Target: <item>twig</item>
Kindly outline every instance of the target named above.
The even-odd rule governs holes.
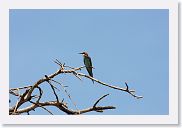
[[[29,102],[38,106],[42,108],[52,115],[55,115],[53,113],[43,106],[39,105],[39,103],[35,103],[31,101],[29,101]]]
[[[9,93],[15,96],[20,96],[18,93],[11,90],[9,90]]]
[[[62,90],[68,97],[77,110],[78,110],[76,103],[72,100],[71,96],[67,91],[63,85],[59,82],[52,79],[50,80],[52,81],[60,85],[61,85],[61,86],[63,90]]]
[[[27,89],[23,94],[24,95],[19,94],[20,96],[16,103],[15,107],[12,108],[14,108],[13,113],[16,113],[17,109],[24,103],[27,101],[25,100],[24,99],[25,95],[29,92],[28,91]]]
[[[143,96],[139,96],[133,93],[136,91],[130,90],[129,91],[129,87],[127,83],[125,81],[126,88],[126,92],[127,92],[132,95],[132,96],[137,98],[138,99],[143,98]]]
[[[105,94],[105,95],[101,97],[97,100],[93,106],[94,109],[99,102],[101,100],[105,97],[109,95],[110,94]]]
[[[59,99],[55,91],[54,87],[50,81],[49,82],[50,78],[46,75],[45,76],[46,78],[48,83],[50,84],[54,94],[58,103],[59,103]]]
[[[62,64],[60,61],[56,59],[56,61],[53,61],[60,66],[63,71],[64,69],[65,64]]]
[[[73,74],[73,75],[77,77],[78,79],[82,81],[82,79],[78,76],[79,75],[74,72],[73,73]]]
[[[10,90],[18,90],[30,88],[33,86],[29,85],[31,86],[27,86],[16,88],[10,88]]]
[[[109,95],[110,94],[107,94],[103,96],[98,99],[93,106],[94,110],[96,107],[96,106],[99,102],[101,100],[105,97]],[[98,110],[96,109],[97,112],[103,112],[103,110]]]
[[[132,95],[132,96],[138,98],[136,99],[143,98],[142,96],[138,96],[134,94],[133,95],[134,90],[129,90],[128,87],[129,89],[128,84],[126,88],[122,88],[120,87],[107,84],[99,80],[97,80],[97,79],[90,76],[86,75],[82,73],[77,73],[78,75],[83,76],[90,79],[95,81],[96,82],[100,84],[111,88],[114,89],[127,92]]]

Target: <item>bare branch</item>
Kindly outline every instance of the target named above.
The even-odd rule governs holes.
[[[20,95],[16,92],[11,90],[9,90],[9,93],[15,96],[19,96]]]
[[[86,75],[82,73],[77,73],[78,75],[83,76],[90,79],[95,81],[96,82],[100,84],[111,88],[114,89],[127,92],[132,95],[132,96],[138,98],[136,99],[143,98],[142,96],[138,96],[134,94],[133,95],[134,90],[129,90],[128,84],[126,88],[122,88],[117,86],[111,85],[110,85],[99,80],[90,76]]]
[[[76,103],[72,100],[71,96],[67,91],[65,88],[65,86],[64,86],[59,82],[52,79],[50,80],[52,81],[60,85],[61,85],[62,89],[62,90],[68,97],[73,104],[78,111],[78,109]]]
[[[31,101],[29,101],[29,102],[42,108],[52,115],[55,115],[50,111],[45,107],[38,104],[40,103],[35,103]],[[30,109],[29,108],[29,110],[30,110]],[[28,110],[28,112],[29,112],[29,111]]]
[[[56,107],[67,114],[72,115],[77,115],[93,111],[99,112],[105,110],[111,109],[115,109],[115,107],[111,106],[99,106],[88,108],[81,110],[77,111],[66,108],[68,107],[65,105],[66,104],[61,102],[57,103],[57,101],[51,101],[47,102],[34,103],[30,106],[22,109],[17,110],[15,114],[13,115],[17,114],[15,115],[27,112],[29,112],[36,109],[37,107],[41,107],[41,108],[45,106],[54,106]]]
[[[132,95],[132,96],[137,98],[138,99],[143,98],[143,96],[138,96],[133,93],[136,91],[132,90],[129,90],[128,84],[125,82],[126,88],[126,92],[127,92]]]
[[[97,100],[93,106],[94,109],[99,102],[101,100],[105,97],[109,95],[110,94],[105,94],[105,95],[101,97]]]
[[[50,80],[46,74],[45,76],[46,78],[48,83],[49,83],[53,91],[56,98],[57,102],[59,102],[59,99],[55,91],[54,87],[50,81],[48,80]]]
[[[31,86],[27,86],[16,88],[10,88],[10,90],[18,90],[30,88],[33,86],[29,85]]]
[[[103,112],[103,110],[114,109],[116,109],[116,107],[112,106],[104,106],[102,107],[98,106],[94,108],[93,107],[85,109],[80,111],[80,115],[81,114],[93,111],[99,112]]]
[[[53,61],[61,67],[55,72],[53,74],[47,75],[40,79],[31,86],[27,86],[18,88],[13,88],[9,89],[9,93],[15,96],[18,96],[19,98],[15,106],[9,108],[9,113],[15,115],[22,114],[20,113],[25,113],[29,114],[29,112],[34,110],[38,107],[40,107],[47,111],[48,113],[52,115],[53,113],[46,108],[46,106],[54,106],[56,107],[67,114],[70,114],[77,115],[93,111],[98,112],[102,112],[105,110],[111,109],[115,109],[117,107],[111,106],[97,106],[98,103],[104,98],[110,94],[108,94],[104,95],[97,100],[92,107],[80,110],[77,108],[75,103],[72,99],[70,95],[65,88],[67,86],[63,86],[60,82],[53,80],[53,78],[61,74],[72,74],[76,76],[80,81],[82,77],[89,79],[90,79],[100,84],[110,88],[126,92],[132,96],[138,99],[144,97],[134,94],[136,90],[131,90],[126,82],[125,83],[126,87],[124,88],[122,88],[118,86],[108,84],[101,81],[88,75],[79,72],[77,71],[81,71],[82,68],[85,68],[85,66],[74,68],[61,63],[60,61],[56,59],[57,60]],[[51,87],[56,98],[56,101],[54,101],[40,102],[41,97],[43,92],[40,86],[40,84],[45,83],[43,82],[48,82]],[[57,88],[50,82],[52,81],[60,85],[61,85],[63,92],[68,96],[70,100],[75,106],[76,110],[68,109],[67,104],[64,100],[64,99],[61,101],[60,102],[55,90],[55,89],[60,90]],[[19,109],[20,106],[28,101],[33,104],[25,108]],[[32,93],[36,88],[39,89],[39,95],[36,95],[32,96]],[[20,90],[24,90],[22,89],[26,89],[24,93],[22,94],[21,95]],[[35,102],[31,101],[32,98],[37,98],[37,100]]]

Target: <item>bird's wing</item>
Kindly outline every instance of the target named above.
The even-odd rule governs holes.
[[[92,61],[90,57],[88,57],[90,63],[91,69],[92,67]]]
[[[86,67],[91,67],[92,69],[92,62],[90,57],[89,56],[84,58],[84,63]]]
[[[90,76],[93,77],[92,68],[90,67],[86,67],[87,70]]]

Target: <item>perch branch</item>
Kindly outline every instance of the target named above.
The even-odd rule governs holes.
[[[86,75],[82,73],[76,73],[79,75],[90,79],[95,81],[96,82],[100,84],[108,87],[114,89],[127,92],[128,93],[134,97],[138,98],[136,99],[143,98],[143,96],[138,96],[133,93],[136,91],[132,90],[129,90],[129,89],[128,85],[126,88],[122,88],[118,86],[110,85],[99,80],[90,76]]]

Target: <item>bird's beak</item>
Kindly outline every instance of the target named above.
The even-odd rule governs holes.
[[[82,53],[77,53],[80,54],[84,54]]]

